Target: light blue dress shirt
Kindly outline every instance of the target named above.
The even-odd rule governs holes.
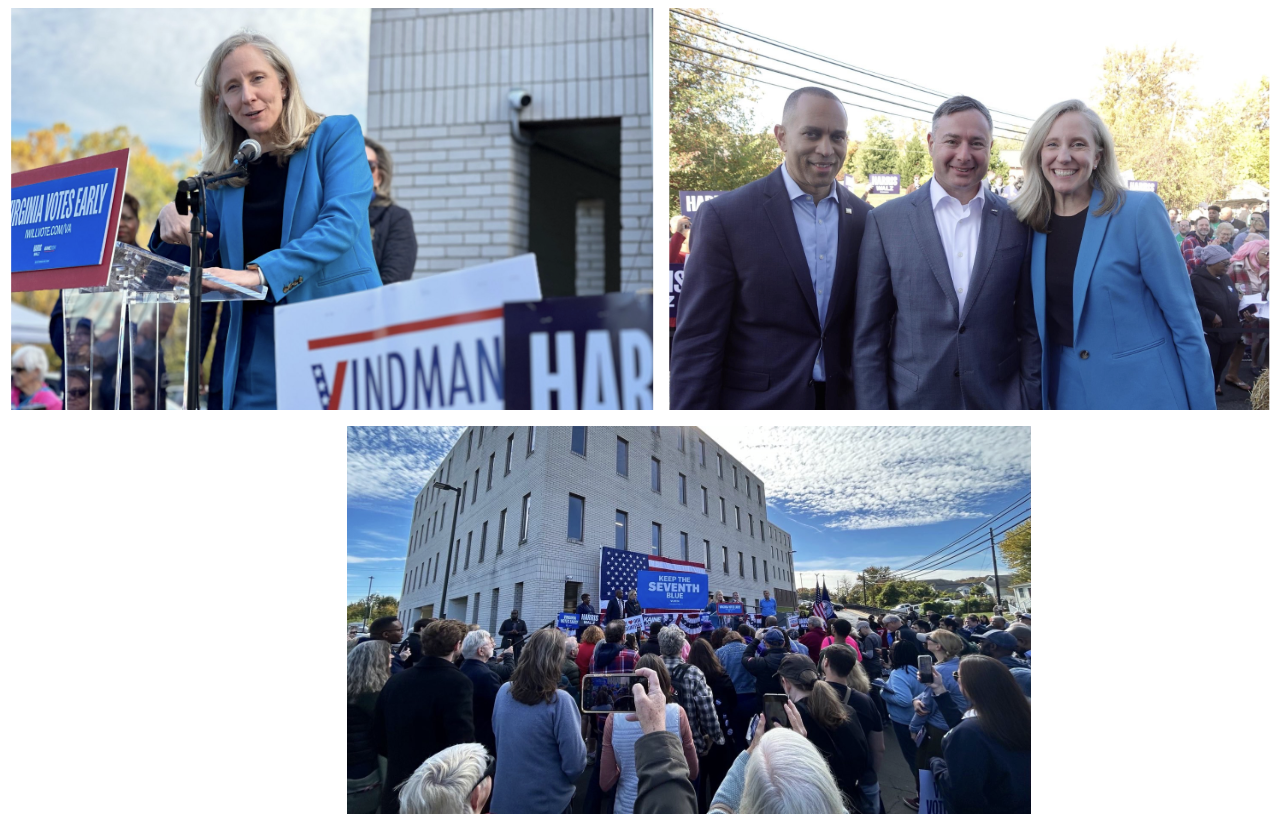
[[[802,191],[790,175],[784,163],[781,168],[815,293],[820,322],[824,330],[826,316],[833,280],[838,244],[839,203],[834,182],[828,195],[815,204],[810,196]],[[824,352],[820,349],[811,375],[815,381],[825,381]]]

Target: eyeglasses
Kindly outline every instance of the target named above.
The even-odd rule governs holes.
[[[17,366],[13,366],[12,371],[17,374],[21,374],[27,371],[25,367]]]
[[[495,760],[494,756],[486,752],[486,767],[481,777],[467,794],[468,798],[474,790],[487,778],[492,778],[495,773]]]
[[[75,399],[83,398],[89,394],[89,389],[76,389],[68,390],[67,393],[68,397]]]
[[[377,161],[369,161],[369,165],[371,172],[378,170],[378,165]]]

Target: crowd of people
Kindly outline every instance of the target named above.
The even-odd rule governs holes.
[[[880,782],[890,728],[911,773],[929,775],[940,799],[955,813],[1030,812],[1030,616],[910,614],[858,620],[810,618],[802,636],[768,615],[759,629],[746,622],[688,633],[679,626],[653,622],[646,632],[627,634],[624,619],[586,627],[579,638],[548,625],[530,634],[518,655],[505,637],[500,655],[488,631],[454,620],[422,618],[407,637],[395,617],[374,620],[366,637],[348,638],[348,813],[884,813]],[[610,704],[578,693],[592,674],[635,674],[648,682],[632,686],[635,712],[582,712],[582,705]],[[919,809],[919,787],[904,804]]]

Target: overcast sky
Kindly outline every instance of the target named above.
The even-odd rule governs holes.
[[[914,0],[908,6],[879,9],[872,21],[870,7],[848,6],[832,20],[816,20],[811,13],[787,14],[781,6],[766,4],[724,5],[717,9],[720,21],[845,63],[947,95],[968,94],[994,109],[1033,119],[1054,102],[1078,97],[1093,105],[1107,46],[1125,51],[1144,46],[1153,55],[1174,44],[1198,58],[1195,69],[1179,79],[1206,104],[1232,95],[1242,82],[1251,90],[1269,69],[1262,39],[1254,47],[1234,48],[1206,18],[1209,6],[1175,0],[1154,5],[1117,3],[1064,6],[1052,4],[999,4],[963,7],[926,0]],[[761,97],[755,108],[757,128],[770,127],[777,122],[788,92],[803,85],[835,84],[839,82],[767,60],[759,63],[811,78],[816,84],[761,71],[757,78],[788,87],[785,91],[760,85]],[[832,68],[751,40],[743,40],[747,48],[843,78],[925,101],[931,113],[941,99],[887,84],[849,70]],[[877,113],[850,107],[851,132],[860,139],[862,122]],[[876,102],[861,100],[868,106],[901,112]],[[844,100],[858,102],[851,94],[837,91]],[[1232,31],[1240,21],[1233,15]],[[900,130],[909,122],[899,119]]]
[[[770,521],[792,534],[797,584],[811,585],[814,574],[824,574],[830,587],[842,574],[852,578],[869,564],[903,567],[947,545],[1030,493],[1030,427],[726,427],[716,426],[706,431],[765,484]],[[348,602],[363,597],[373,575],[375,592],[399,595],[415,496],[465,428],[461,427],[349,427],[347,461],[347,542]],[[956,578],[990,574],[989,553],[926,577]]]
[[[68,124],[75,134],[109,130],[124,124],[166,162],[179,159],[201,148],[198,78],[215,45],[242,28],[269,36],[291,58],[309,107],[324,114],[354,114],[364,127],[366,113],[370,18],[369,9],[282,10],[278,9],[29,9],[12,11],[12,137],[24,137],[29,130],[47,128],[60,121]]]

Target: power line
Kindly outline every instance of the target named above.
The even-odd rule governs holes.
[[[949,550],[957,544],[967,540],[976,533],[986,528],[1015,508],[1025,505],[1030,501],[1030,493],[1026,493],[997,513],[936,551],[917,560],[905,565],[899,569],[899,574],[904,573],[915,567],[927,564],[934,557]]]

